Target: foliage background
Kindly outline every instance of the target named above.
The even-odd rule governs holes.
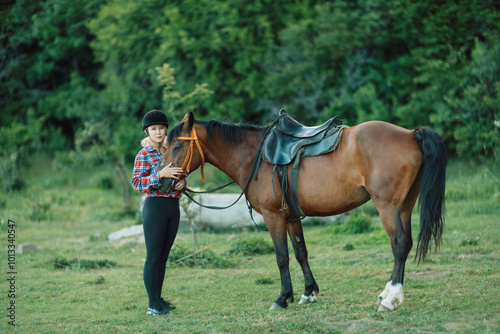
[[[353,1],[277,0],[146,0],[0,0],[0,184],[0,232],[7,234],[7,218],[17,220],[16,243],[32,242],[40,251],[16,258],[22,271],[18,286],[18,324],[24,332],[163,332],[167,328],[176,333],[301,331],[306,332],[451,332],[456,333],[499,332],[499,259],[498,255],[499,179],[500,74],[499,55],[500,43],[498,1],[366,0]],[[397,312],[377,313],[374,302],[390,275],[392,264],[391,248],[378,218],[370,233],[344,235],[338,227],[305,226],[312,265],[322,290],[320,302],[302,309],[296,303],[284,312],[267,312],[280,287],[274,254],[246,255],[242,240],[233,234],[200,233],[199,240],[210,240],[211,254],[202,260],[224,265],[225,253],[235,268],[219,269],[172,267],[169,278],[178,278],[167,292],[179,309],[162,323],[144,316],[145,296],[141,275],[145,251],[143,240],[109,243],[107,234],[138,222],[132,213],[140,198],[129,194],[131,166],[142,136],[140,125],[142,114],[155,107],[168,112],[173,124],[190,109],[203,119],[228,119],[266,125],[284,108],[298,120],[310,126],[338,114],[350,125],[373,119],[385,120],[410,128],[429,125],[443,136],[452,160],[447,177],[447,227],[441,251],[419,267],[408,260],[405,296],[407,300]],[[297,298],[303,285],[299,265],[292,259],[292,274]],[[175,246],[191,249],[191,233],[180,233]],[[84,262],[111,264],[99,269],[84,268]],[[66,260],[66,269],[55,269],[55,260]],[[221,176],[207,170],[211,179],[223,184]],[[7,293],[0,294],[0,305],[8,305]],[[0,249],[7,249],[7,237],[0,238]],[[125,212],[120,209],[119,192],[123,194]],[[413,216],[413,231],[418,231],[418,216]],[[270,244],[269,233],[259,237]]]
[[[52,155],[69,150],[80,150],[80,154],[96,144],[113,143],[114,149],[93,150],[90,161],[130,161],[136,152],[141,133],[139,124],[143,114],[154,107],[167,111],[176,123],[187,110],[194,110],[201,119],[227,119],[267,125],[283,106],[298,120],[309,125],[318,124],[337,114],[349,125],[373,119],[389,121],[407,127],[430,126],[442,134],[451,155],[479,159],[498,157],[500,110],[499,92],[500,63],[499,3],[493,0],[471,1],[405,1],[365,0],[361,1],[269,0],[195,0],[173,1],[157,0],[139,1],[117,0],[19,0],[0,3],[0,69],[0,151],[4,160],[15,151],[19,156],[40,153]],[[170,86],[159,78],[158,68],[171,67],[174,82]],[[193,92],[197,99],[185,101]]]

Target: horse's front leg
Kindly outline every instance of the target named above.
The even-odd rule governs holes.
[[[302,269],[304,277],[305,285],[305,289],[304,293],[301,298],[299,304],[304,304],[314,302],[316,301],[316,297],[314,296],[313,292],[319,293],[319,288],[314,278],[308,262],[308,254],[304,237],[303,232],[302,225],[300,220],[296,220],[287,224],[288,233],[292,243],[296,259],[300,265]]]
[[[278,298],[272,303],[271,310],[288,307],[287,300],[293,302],[294,298],[289,268],[289,257],[285,221],[281,218],[275,218],[272,220],[265,220],[273,241],[276,257],[277,264],[280,272],[281,280],[281,292]]]

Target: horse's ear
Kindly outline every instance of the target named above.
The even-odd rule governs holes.
[[[193,127],[194,123],[194,116],[192,112],[187,112],[189,113],[186,113],[182,121],[183,123],[184,121],[184,127],[185,127],[189,130]]]

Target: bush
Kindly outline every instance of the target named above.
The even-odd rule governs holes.
[[[18,168],[19,170],[18,155],[14,153],[9,156],[4,155],[0,156],[0,176],[3,190],[10,192],[22,189],[24,186],[24,182],[20,179]]]
[[[230,254],[250,256],[254,255],[267,254],[274,252],[274,246],[265,240],[257,236],[249,236],[245,234],[234,239],[227,253]]]
[[[338,225],[328,227],[327,230],[329,233],[338,234],[359,234],[369,232],[373,230],[371,223],[371,219],[369,215],[352,214],[345,223]]]
[[[30,220],[36,221],[40,221],[47,220],[49,217],[49,213],[52,206],[50,199],[41,199],[37,197],[32,200],[32,204],[31,206],[27,211],[28,216]]]
[[[466,236],[466,239],[461,242],[460,245],[461,247],[474,246],[478,246],[480,238],[481,238],[481,234],[479,233],[480,234],[469,235],[471,236]]]
[[[212,251],[208,249],[195,254],[189,249],[180,245],[174,245],[171,250],[169,256],[168,261],[169,265],[183,265],[188,267],[197,268],[229,268],[234,266],[234,263],[227,259],[223,257],[218,256]],[[182,261],[178,261],[182,259]]]
[[[99,180],[98,185],[99,188],[105,190],[109,190],[113,188],[114,184],[114,179],[110,176],[104,176]]]
[[[68,268],[72,269],[76,268],[89,269],[112,268],[116,268],[116,262],[107,260],[106,259],[102,260],[91,260],[81,259],[83,260],[74,259],[70,260],[64,257],[55,257],[52,262],[54,269],[64,269]]]
[[[348,251],[354,250],[354,245],[350,243],[348,243],[343,246],[343,250]]]

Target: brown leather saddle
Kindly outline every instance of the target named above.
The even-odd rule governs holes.
[[[311,127],[305,126],[301,124],[288,115],[285,110],[280,109],[280,119],[276,127],[273,128],[265,140],[262,153],[262,158],[269,163],[274,164],[284,196],[284,202],[286,202],[291,213],[290,221],[306,218],[298,202],[297,184],[298,174],[301,158],[305,156],[316,156],[331,152],[338,146],[343,131],[347,126],[342,125],[342,121],[339,116],[335,116],[319,126]],[[288,183],[287,170],[287,165],[293,162],[290,179]],[[286,209],[284,203],[282,209]]]

